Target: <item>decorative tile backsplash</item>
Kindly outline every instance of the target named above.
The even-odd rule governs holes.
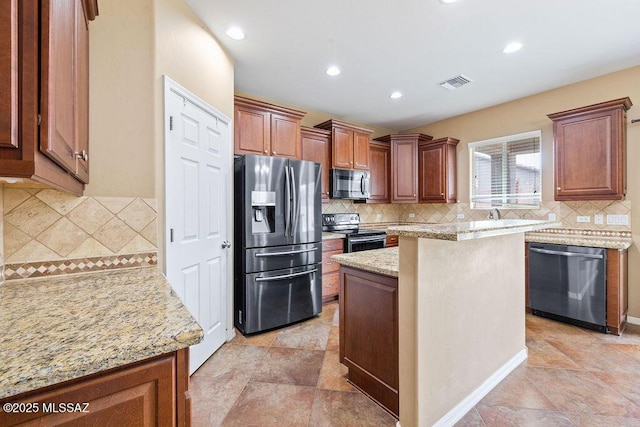
[[[157,256],[157,206],[155,199],[112,197],[78,197],[52,189],[8,188],[2,189],[3,213],[3,257],[6,279],[15,278],[16,274],[22,278],[48,274],[64,274],[110,268],[120,268],[148,263],[154,264]],[[149,261],[126,262],[122,260],[139,259],[134,254],[151,254]],[[44,263],[49,263],[45,269]]]
[[[322,209],[323,213],[349,212],[360,213],[362,223],[368,224],[383,223],[403,223],[407,222],[424,223],[438,223],[462,221],[474,221],[487,219],[488,210],[481,210],[471,209],[469,203],[441,204],[370,204],[354,203],[348,200],[333,200],[323,204]],[[550,213],[556,214],[556,220],[561,221],[563,228],[580,229],[597,229],[631,231],[631,201],[595,201],[561,202],[552,202],[543,202],[539,209],[516,210],[500,209],[502,218],[509,219],[524,219],[547,220]],[[627,215],[629,219],[629,225],[606,225],[606,216],[611,214],[622,215]],[[591,221],[587,223],[577,222],[577,216],[589,216]],[[594,223],[594,215],[602,215],[604,224],[600,225]],[[457,215],[464,215],[460,219]]]

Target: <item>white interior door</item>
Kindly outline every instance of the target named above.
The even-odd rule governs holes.
[[[226,243],[232,239],[229,231],[230,219],[231,179],[230,135],[229,119],[165,77],[165,193],[166,231],[166,276],[176,292],[205,331],[204,341],[190,348],[190,374],[199,368],[226,340],[227,328],[228,275],[231,271],[231,250]]]

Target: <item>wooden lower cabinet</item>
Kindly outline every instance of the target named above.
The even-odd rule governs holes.
[[[626,327],[626,323],[628,308],[628,250],[607,249],[606,276],[606,316],[607,332],[616,335],[620,335]],[[525,304],[527,313],[531,313],[529,297],[529,260],[528,256],[529,248],[529,243],[525,243]]]
[[[344,241],[343,239],[331,239],[322,241],[322,296],[323,302],[326,302],[334,300],[338,298],[340,289],[339,264],[331,260],[331,256],[343,253]]]
[[[89,425],[102,426],[189,426],[191,422],[191,402],[188,390],[189,385],[188,348],[105,372],[91,375],[2,400],[0,405],[7,402],[31,404],[34,410],[37,403],[38,410],[30,413],[6,413],[0,409],[0,425],[5,426],[23,425],[34,426],[85,426]]]
[[[366,394],[396,417],[399,417],[399,370],[398,287],[398,279],[353,268],[340,266],[339,330],[340,336],[339,353],[341,362],[349,368],[348,378],[349,382]]]

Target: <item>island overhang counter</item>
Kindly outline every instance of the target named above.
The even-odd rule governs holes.
[[[391,227],[388,232],[399,235],[397,278],[399,370],[399,418],[402,426],[452,425],[527,357],[525,342],[525,296],[524,233],[559,226],[558,222],[525,220],[498,220],[447,224],[409,225]],[[366,261],[358,266],[355,253],[333,257],[338,263],[376,273],[376,268],[367,268]],[[389,250],[377,250],[384,254],[392,259],[396,256]],[[395,276],[393,269],[386,266],[387,276]],[[373,263],[379,269],[382,264],[379,259]]]

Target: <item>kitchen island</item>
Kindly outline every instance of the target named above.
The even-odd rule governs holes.
[[[392,227],[389,231],[399,235],[397,302],[399,398],[399,417],[403,427],[454,424],[488,392],[526,358],[525,335],[524,233],[560,225],[556,222],[515,220],[498,220],[463,223],[405,226]],[[373,262],[374,268],[366,268],[365,259],[367,252],[335,256],[335,261],[373,273],[384,264],[379,258]],[[388,248],[385,252],[388,260],[394,257]]]
[[[0,285],[0,403],[25,404],[35,411],[0,411],[0,425],[8,425],[48,417],[40,421],[47,425],[55,425],[83,416],[83,422],[99,425],[106,420],[120,420],[122,425],[132,425],[154,419],[161,425],[187,424],[189,416],[188,383],[188,347],[202,341],[203,331],[183,305],[166,280],[154,267],[11,281]],[[59,409],[58,403],[88,404],[73,409],[85,409],[89,412],[58,413],[44,409]]]

